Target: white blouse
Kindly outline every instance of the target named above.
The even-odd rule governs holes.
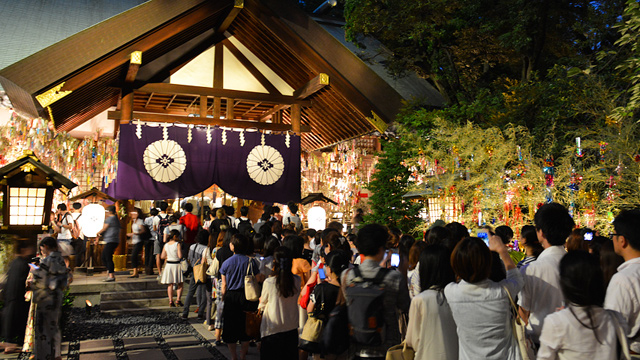
[[[297,329],[299,321],[298,306],[297,301],[300,293],[301,283],[300,276],[294,275],[294,292],[292,296],[285,298],[280,295],[276,287],[276,276],[268,277],[264,282],[260,299],[259,309],[264,311],[263,314],[260,332],[262,337]]]
[[[612,316],[617,316],[619,322],[626,332],[627,328],[626,322],[619,313],[612,311],[606,311],[601,308],[592,308],[593,319],[596,326],[597,340],[593,330],[587,328],[580,324],[591,325],[585,308],[570,306],[574,314],[567,308],[549,315],[544,320],[540,340],[541,344],[537,356],[538,360],[548,359],[569,360],[582,360],[586,359],[613,360],[617,359],[617,336]],[[576,319],[576,315],[580,321]]]
[[[454,320],[448,303],[445,298],[443,293],[436,290],[429,289],[417,295],[412,300],[409,313],[409,320],[406,338],[406,343],[416,351],[415,359],[448,360],[458,360],[458,337],[456,331],[456,325]]]

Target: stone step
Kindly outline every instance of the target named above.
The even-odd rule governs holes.
[[[122,309],[102,310],[102,308],[100,312],[105,314],[114,315],[118,315],[125,314],[129,315],[142,314],[152,312],[180,312],[184,311],[182,307],[178,308],[174,308],[168,307],[166,303],[165,305],[161,306],[148,307],[144,308],[126,308]],[[190,312],[192,312],[198,307],[194,304],[190,306]]]
[[[140,299],[163,298],[167,298],[167,292],[166,287],[159,289],[146,290],[132,291],[110,292],[105,292],[101,293],[101,302],[108,301],[121,300]]]
[[[173,309],[168,307],[168,299],[166,295],[164,297],[152,298],[133,299],[121,300],[107,300],[109,301],[101,300],[100,307],[101,311],[115,310],[148,308],[165,307],[169,309]],[[192,301],[192,304],[196,304],[195,297]]]

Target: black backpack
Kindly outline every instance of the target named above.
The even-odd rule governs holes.
[[[167,228],[170,224],[171,226],[171,219],[169,215],[167,213],[167,216],[163,218],[159,215],[158,216],[160,219],[158,226],[158,239],[162,244],[165,228]]]
[[[378,346],[383,344],[385,339],[384,331],[385,327],[384,315],[385,311],[384,304],[385,287],[383,281],[388,272],[388,269],[381,268],[374,278],[363,278],[359,268],[356,267],[352,269],[356,275],[351,284],[346,287],[347,306],[349,325],[352,340],[356,343],[371,346]]]
[[[254,234],[255,234],[255,231],[249,219],[245,220],[241,219],[240,220],[237,227],[238,231],[240,234],[244,235],[250,239],[252,239]]]

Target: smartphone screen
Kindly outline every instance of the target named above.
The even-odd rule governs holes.
[[[489,245],[489,239],[488,234],[487,232],[483,230],[484,231],[478,231],[477,236],[479,238],[483,240],[488,247]]]
[[[589,241],[593,240],[593,236],[594,236],[593,232],[586,232],[584,235],[584,239],[585,241]]]
[[[318,271],[319,276],[321,280],[325,280],[326,278],[326,276],[325,272],[323,268],[319,268]]]
[[[400,264],[400,255],[396,253],[392,253],[391,256],[391,261],[390,263],[391,267],[398,267]]]
[[[32,263],[27,264],[31,267],[31,269],[36,270],[40,269],[38,268],[40,267]]]

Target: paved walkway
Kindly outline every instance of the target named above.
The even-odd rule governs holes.
[[[196,317],[189,319],[193,329],[193,333],[174,335],[137,337],[129,338],[89,340],[67,342],[62,345],[62,358],[70,360],[121,360],[125,359],[136,360],[156,359],[179,360],[230,359],[231,357],[226,345],[216,347],[212,343],[214,339],[213,333],[208,330]],[[247,357],[248,360],[259,360],[258,348],[252,346]],[[7,355],[0,353],[0,359],[27,359],[26,354],[22,355],[18,354]]]

